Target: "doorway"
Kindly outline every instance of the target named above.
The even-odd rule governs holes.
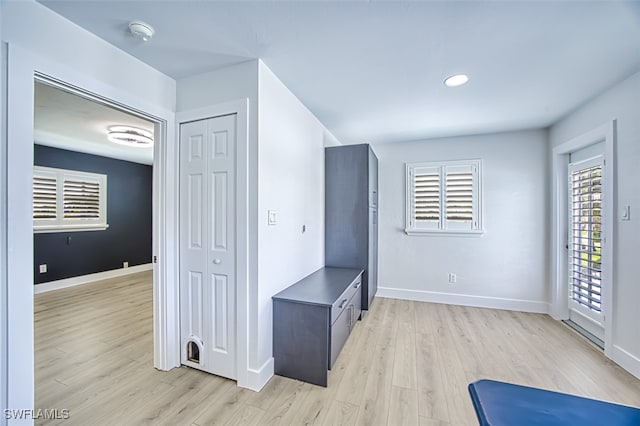
[[[36,79],[34,90],[34,189],[33,195],[34,227],[34,279],[36,293],[151,269],[152,250],[153,140],[155,122],[50,84],[46,80]]]
[[[151,263],[156,241],[157,218],[154,158],[154,147],[119,147],[107,138],[117,131],[134,144],[145,138],[136,137],[147,134],[158,142],[163,131],[161,121],[45,76],[36,74],[34,85],[34,168],[33,199],[34,251],[34,293],[40,293],[35,298],[34,346],[36,403],[42,406],[57,406],[55,398],[77,398],[89,384],[82,382],[93,378],[96,386],[104,382],[104,369],[120,365],[122,369],[143,368],[153,369],[154,349],[153,316],[155,269]],[[117,128],[123,126],[138,129],[136,134]]]
[[[553,165],[553,187],[552,254],[553,282],[551,302],[551,314],[555,319],[564,320],[595,343],[604,347],[605,355],[611,358],[613,349],[612,339],[614,327],[614,284],[612,271],[614,243],[613,235],[614,215],[614,173],[615,121],[611,121],[553,148],[552,161]]]
[[[568,169],[568,251],[568,260],[569,324],[599,346],[604,348],[604,325],[603,304],[607,304],[609,300],[603,300],[602,276],[603,212],[603,199],[610,200],[609,194],[603,193],[604,183],[603,179],[605,163],[604,158],[604,143],[600,142],[570,153]]]

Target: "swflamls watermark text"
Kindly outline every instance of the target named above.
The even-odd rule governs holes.
[[[4,418],[8,420],[28,420],[32,419],[47,420],[62,420],[70,418],[70,414],[69,409],[4,409]]]

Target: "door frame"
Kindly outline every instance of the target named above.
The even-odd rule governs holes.
[[[179,153],[180,130],[181,124],[225,115],[236,114],[236,162],[235,166],[236,180],[235,199],[236,207],[236,255],[236,299],[236,334],[235,338],[236,362],[236,374],[238,386],[252,388],[249,382],[249,359],[248,355],[249,341],[249,311],[248,307],[249,297],[249,186],[249,128],[249,98],[244,98],[209,106],[185,111],[177,112],[175,129],[176,153]],[[179,167],[180,159],[179,155],[174,155],[176,175],[179,176]],[[176,317],[179,321],[180,316],[179,307],[179,289],[176,304]],[[181,347],[180,343],[176,347],[176,355],[180,361]],[[176,341],[180,342],[180,328],[178,323]],[[180,289],[177,281],[176,288]],[[176,221],[179,225],[179,216]],[[176,241],[180,242],[179,235]],[[178,269],[180,264],[178,259]]]
[[[570,153],[600,142],[605,142],[604,152],[605,158],[603,196],[604,205],[602,263],[603,302],[605,355],[611,359],[613,355],[614,305],[614,287],[613,259],[615,244],[614,237],[615,215],[617,199],[614,182],[615,174],[615,150],[616,120],[612,120],[586,133],[554,147],[552,151],[552,170],[553,176],[552,199],[552,273],[551,314],[553,318],[558,320],[569,319],[568,266],[568,254],[566,248],[568,241],[568,169]]]
[[[5,181],[12,184],[1,188],[7,201],[6,218],[6,271],[7,297],[2,301],[7,323],[5,341],[12,343],[6,347],[7,389],[7,408],[34,408],[34,331],[33,246],[32,197],[24,195],[32,192],[34,137],[34,83],[36,75],[45,75],[52,79],[134,111],[139,111],[161,123],[161,135],[154,149],[154,208],[158,208],[157,221],[153,226],[154,256],[158,256],[158,263],[154,265],[154,320],[154,366],[164,371],[179,366],[179,359],[170,349],[180,347],[171,330],[179,325],[171,308],[177,290],[176,231],[177,227],[176,200],[177,191],[174,164],[169,159],[175,158],[175,143],[174,139],[175,113],[128,92],[95,79],[47,57],[34,54],[13,44],[8,44],[6,106],[6,120],[2,136],[7,148]]]

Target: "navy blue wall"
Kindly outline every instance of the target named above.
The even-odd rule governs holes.
[[[107,174],[107,220],[109,228],[103,231],[92,231],[45,233],[34,234],[34,280],[36,284],[56,280],[121,268],[124,261],[128,261],[130,266],[150,263],[152,254],[152,166],[75,152],[35,144],[34,165],[97,173]],[[47,264],[48,273],[39,273],[39,264]]]

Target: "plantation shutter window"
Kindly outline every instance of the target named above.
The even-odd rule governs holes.
[[[570,213],[571,217],[569,266],[571,283],[570,290],[571,300],[582,308],[587,315],[601,315],[602,245],[602,157],[597,157],[593,159],[570,165]]]
[[[34,170],[33,187],[33,217],[36,224],[51,224],[55,225],[59,216],[58,211],[58,204],[57,175],[56,173],[43,170]]]
[[[435,233],[482,233],[481,223],[480,160],[471,160],[434,163],[406,163],[407,183],[407,213],[405,230],[406,234]]]
[[[411,203],[412,217],[411,219],[413,226],[419,229],[439,229],[441,216],[440,173],[438,167],[417,167],[413,170],[411,179],[412,181]]]
[[[100,213],[100,182],[88,179],[70,178],[65,178],[63,188],[64,219],[99,219]]]
[[[33,194],[33,219],[35,232],[52,232],[94,230],[103,230],[108,227],[106,215],[106,195],[107,175],[35,166],[34,171]]]

